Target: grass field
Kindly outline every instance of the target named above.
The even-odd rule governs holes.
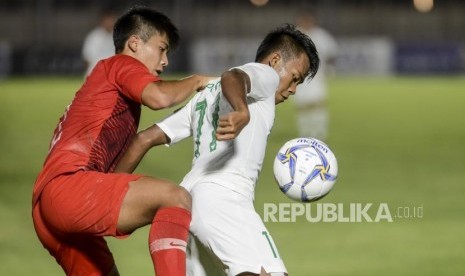
[[[329,144],[339,161],[339,179],[334,190],[320,203],[343,203],[347,209],[350,203],[372,203],[374,207],[386,202],[393,216],[393,222],[311,223],[300,217],[296,222],[284,223],[271,222],[267,224],[291,275],[465,275],[465,78],[344,78],[331,81],[330,109],[331,119]],[[0,82],[0,275],[63,275],[62,271],[41,245],[35,235],[30,217],[32,185],[44,159],[52,132],[65,107],[71,100],[81,81],[77,78],[19,78]],[[256,194],[256,208],[262,216],[264,203],[290,202],[279,192],[272,176],[272,162],[275,154],[283,142],[296,137],[295,113],[290,102],[279,106],[273,132],[269,139],[268,149]],[[137,171],[180,181],[189,168],[191,159],[191,142],[187,141],[169,149],[164,147],[151,151]],[[151,275],[153,271],[147,251],[147,227],[125,240],[108,239],[122,275]],[[412,211],[421,206],[423,210],[423,218],[395,218],[397,209]],[[154,112],[144,109],[141,129],[168,112]]]

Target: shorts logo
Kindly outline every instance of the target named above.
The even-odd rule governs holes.
[[[157,251],[164,250],[176,249],[179,250],[186,251],[187,242],[179,239],[171,238],[162,238],[164,239],[160,239],[156,240],[150,244],[150,252],[151,254]]]

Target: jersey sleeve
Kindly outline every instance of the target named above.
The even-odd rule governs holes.
[[[114,66],[115,74],[115,81],[119,88],[119,91],[127,97],[136,102],[141,103],[142,101],[142,93],[144,89],[149,83],[153,82],[160,81],[159,77],[156,76],[150,73],[148,69],[142,63],[135,59],[129,56],[121,55],[119,59],[115,62]]]
[[[176,111],[162,120],[160,122],[156,123],[162,130],[170,139],[169,145],[174,144],[192,135],[191,122],[192,124],[192,113],[193,103],[196,97],[194,97],[189,101],[187,105]]]
[[[238,69],[244,72],[249,76],[251,84],[250,92],[247,96],[252,98],[256,100],[263,100],[271,96],[274,96],[279,84],[279,77],[276,71],[271,67],[267,65],[259,63],[249,63],[242,66],[236,67],[232,69]]]

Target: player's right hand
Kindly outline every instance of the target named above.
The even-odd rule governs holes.
[[[243,111],[233,111],[220,117],[218,123],[216,134],[216,138],[220,141],[225,140],[230,140],[235,138],[239,135],[241,131],[248,123],[250,119],[250,115],[247,109]]]

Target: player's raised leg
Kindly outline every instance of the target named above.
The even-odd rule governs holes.
[[[158,179],[147,177],[143,177],[135,181],[129,182],[129,187],[122,204],[118,221],[117,228],[121,233],[130,233],[136,229],[145,225],[151,224],[149,239],[149,247],[151,255],[155,268],[156,275],[162,276],[167,275],[174,276],[179,275],[186,276],[186,249],[189,225],[191,220],[191,198],[189,194],[185,189],[165,180]]]

